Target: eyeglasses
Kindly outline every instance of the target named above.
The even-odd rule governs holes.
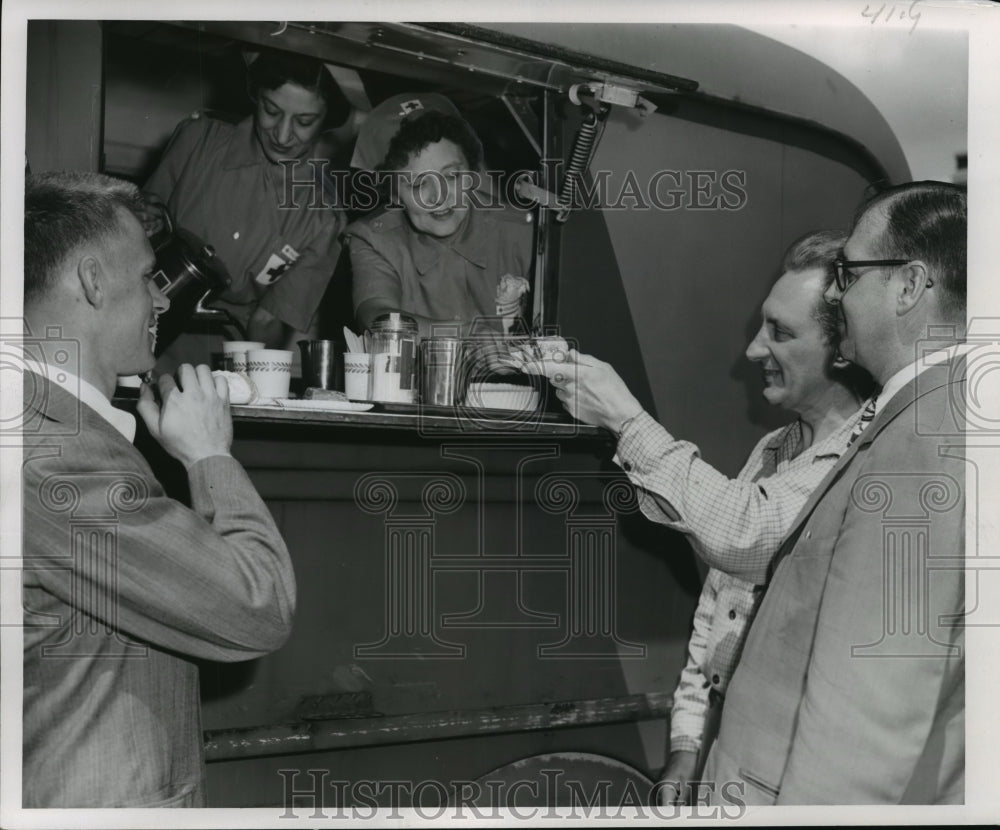
[[[834,272],[835,282],[840,293],[843,294],[862,276],[854,273],[849,269],[856,267],[879,267],[898,266],[907,264],[912,260],[894,259],[872,260],[848,260],[838,257],[833,260],[832,265]]]

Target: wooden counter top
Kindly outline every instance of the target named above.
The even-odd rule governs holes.
[[[368,411],[284,410],[274,406],[263,407],[232,405],[234,423],[343,426],[371,429],[414,431],[425,433],[502,435],[515,434],[521,437],[533,434],[550,437],[612,438],[609,432],[602,429],[577,422],[564,413],[536,412],[532,413],[492,411],[476,412],[460,408],[456,414],[451,414],[443,407],[430,407],[375,404],[374,408]]]

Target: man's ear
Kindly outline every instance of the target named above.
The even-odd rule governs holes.
[[[927,266],[923,261],[916,260],[898,268],[898,272],[893,278],[896,283],[897,293],[897,316],[902,316],[908,313],[919,304],[926,290],[933,285]]]
[[[831,360],[831,367],[836,370],[844,370],[851,366],[852,362],[843,357],[838,348],[833,354]]]
[[[94,255],[88,254],[79,261],[77,267],[77,274],[84,296],[91,307],[98,309],[102,308],[107,298],[106,273],[100,261]]]

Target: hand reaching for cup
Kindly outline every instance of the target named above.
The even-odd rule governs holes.
[[[578,420],[617,432],[623,422],[642,412],[641,405],[611,365],[558,343],[550,343],[533,348],[512,349],[510,358],[511,364],[525,373],[545,376],[554,388],[557,397],[568,412]]]

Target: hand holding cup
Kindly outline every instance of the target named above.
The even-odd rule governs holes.
[[[603,427],[616,433],[623,422],[641,412],[642,406],[629,390],[624,382],[611,365],[567,347],[566,342],[560,338],[546,338],[546,343],[535,343],[530,350],[521,349],[519,355],[512,354],[512,359],[520,361],[518,368],[529,374],[545,376],[554,388],[556,396],[571,415],[582,422]]]
[[[158,381],[161,403],[157,404],[149,384],[142,384],[137,410],[153,437],[172,456],[189,468],[199,460],[216,455],[228,455],[232,441],[233,429],[229,406],[228,385],[223,377],[214,378],[208,365],[183,364],[177,370],[176,379],[168,374],[161,375]]]

